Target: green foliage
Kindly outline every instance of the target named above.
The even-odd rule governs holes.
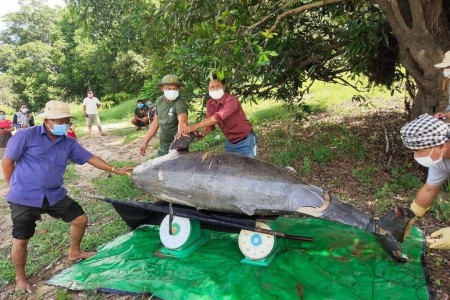
[[[101,120],[107,120],[110,122],[119,120],[123,120],[127,122],[130,122],[130,120],[134,112],[134,110],[136,106],[136,99],[132,99],[130,100],[126,100],[115,106],[109,109],[102,109],[100,113],[100,116]]]
[[[331,162],[331,161],[333,158],[333,153],[331,149],[325,146],[319,146],[313,153],[313,160],[314,160],[321,164],[325,164]]]
[[[107,174],[110,175],[106,177],[100,177],[96,178],[93,182],[98,188],[98,193],[106,196],[111,195],[120,199],[126,199],[135,198],[143,193],[131,184],[129,177],[125,176]],[[110,162],[109,163],[117,167],[120,167],[128,165],[133,165],[133,162]]]
[[[287,151],[282,151],[275,153],[271,154],[271,158],[277,165],[284,166],[289,166],[298,158],[298,154],[297,150],[291,150],[293,151],[285,150]]]
[[[117,53],[115,62],[113,66],[118,78],[118,89],[126,89],[129,93],[137,94],[140,90],[145,78],[146,74],[145,70],[146,66],[146,59],[142,55],[138,54],[131,50],[126,51],[128,52],[121,52]],[[115,103],[120,103],[120,101]]]
[[[331,145],[336,148],[339,153],[347,153],[360,160],[363,160],[366,151],[359,138],[355,135],[348,133],[343,135],[338,134],[334,135],[331,139]]]
[[[301,170],[301,174],[306,176],[310,176],[312,173],[312,168],[311,159],[308,157],[304,157],[303,160],[303,162]]]
[[[362,185],[366,187],[370,186],[372,183],[373,177],[372,177],[375,173],[375,169],[372,167],[365,167],[361,169],[356,169],[355,167],[352,171],[353,174]]]
[[[18,102],[15,94],[13,93],[12,88],[12,79],[10,75],[6,74],[0,74],[0,103],[2,104],[0,107],[3,110],[9,115],[9,108],[5,107],[3,107],[3,105],[11,107],[14,107],[14,104]],[[1,44],[0,46],[0,56],[2,55]],[[2,64],[0,61],[0,67]],[[0,59],[1,60],[1,56]]]
[[[419,189],[423,184],[423,182],[416,176],[412,174],[408,173],[400,175],[400,176],[398,180],[399,183],[403,188],[408,189]]]
[[[79,177],[79,173],[78,175],[77,172],[76,172],[73,164],[69,164],[64,174],[64,179],[65,183],[69,183]]]
[[[72,100],[82,98],[86,88],[92,88],[107,108],[124,101],[121,92],[155,100],[161,94],[156,85],[165,74],[177,74],[186,85],[181,91],[191,107],[196,107],[197,118],[201,119],[207,94],[208,81],[213,73],[226,80],[228,89],[244,103],[254,103],[258,100],[280,100],[288,104],[300,104],[303,98],[310,98],[310,87],[316,80],[361,88],[367,87],[367,82],[356,80],[356,75],[369,76],[369,82],[390,85],[404,75],[398,70],[397,45],[381,11],[371,3],[362,1],[327,6],[285,19],[273,30],[268,30],[275,21],[276,9],[288,9],[282,0],[259,2],[179,0],[147,1],[70,0],[66,9],[51,9],[38,1],[22,2],[20,12],[6,15],[7,28],[1,32],[0,69],[13,79],[11,90],[16,98],[29,102],[33,109],[38,110],[50,99]],[[308,115],[305,107],[294,119],[299,120]],[[23,57],[31,57],[38,67],[32,68]],[[289,9],[298,7],[300,3],[290,3]],[[331,90],[332,97],[339,96]],[[23,54],[26,44],[29,49]],[[357,95],[356,100],[365,97]],[[350,85],[349,77],[354,81]]]
[[[11,246],[9,246],[1,249],[0,269],[0,287],[5,285],[15,277],[15,274],[11,259],[10,260]]]
[[[225,140],[223,133],[219,130],[210,133],[204,138],[200,140],[194,140],[191,144],[189,148],[189,150],[193,152],[198,151],[211,151],[210,147],[214,149],[212,150],[223,150],[223,144]]]
[[[289,118],[290,114],[288,110],[284,107],[278,104],[271,107],[267,109],[259,110],[252,115],[250,122],[255,125],[259,125],[263,123],[269,123],[270,121],[279,120],[286,120]]]
[[[101,100],[102,104],[103,105],[109,109],[116,105],[127,101],[133,98],[130,94],[126,94],[128,93],[122,91],[122,92],[117,93],[113,94],[108,94],[103,96]]]
[[[56,294],[56,299],[59,300],[71,300],[72,298],[68,290],[64,289],[58,288]]]
[[[399,188],[399,186],[395,184],[383,183],[382,187],[378,188],[375,193],[375,194],[376,199],[384,199],[388,198],[392,199]]]
[[[450,219],[450,202],[441,198],[439,198],[435,200],[430,208],[430,211],[434,213],[436,217],[437,220],[444,221],[449,221]]]
[[[403,168],[394,168],[391,170],[391,174],[389,182],[384,182],[381,187],[378,187],[375,192],[376,203],[378,212],[384,212],[390,207],[396,204],[395,197],[397,194],[403,192],[401,191],[415,190],[419,189],[423,184],[421,180],[416,176],[410,173]]]

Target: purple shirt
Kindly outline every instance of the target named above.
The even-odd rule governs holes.
[[[63,136],[59,136],[53,141],[50,139],[45,130],[45,126],[41,125],[25,129],[16,133],[8,142],[4,156],[15,161],[15,167],[10,180],[10,190],[6,197],[8,202],[16,204],[34,207],[42,207],[44,197],[46,196],[51,207],[61,200],[67,194],[67,190],[63,186],[63,176],[67,166],[69,159],[78,164],[84,164],[94,156],[85,149],[74,139]]]
[[[252,126],[248,120],[239,102],[236,97],[226,92],[220,100],[211,99],[207,101],[206,108],[206,118],[213,116],[217,121],[219,126],[228,140],[233,143],[237,142],[248,136],[252,130]]]

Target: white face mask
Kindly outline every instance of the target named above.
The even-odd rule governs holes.
[[[171,101],[174,101],[179,95],[179,91],[175,90],[164,90],[164,94],[165,98]]]
[[[450,69],[444,69],[443,72],[444,77],[448,78],[449,76],[450,78]]]
[[[24,114],[25,114],[29,111],[28,110],[27,108],[23,108],[22,110],[21,108],[21,112]]]
[[[222,98],[224,94],[224,90],[222,89],[214,91],[209,91],[210,98],[211,96],[212,98],[217,100]]]
[[[431,155],[434,150],[434,148],[433,148],[428,156],[422,157],[414,157],[415,160],[421,165],[425,167],[429,168],[436,165],[437,164],[444,159],[442,157],[443,153],[442,151],[440,158],[438,160],[434,161],[431,157]]]

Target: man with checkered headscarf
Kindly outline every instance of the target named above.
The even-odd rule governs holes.
[[[419,190],[414,201],[410,206],[416,216],[410,221],[406,235],[408,235],[409,231],[417,217],[422,217],[429,208],[437,196],[442,186],[450,177],[450,128],[448,124],[428,114],[423,114],[413,121],[402,127],[400,132],[403,143],[408,148],[414,151],[414,157],[417,162],[423,166],[429,168],[427,180],[423,187]],[[431,248],[446,250],[450,250],[450,226],[431,233],[431,239],[427,240]]]

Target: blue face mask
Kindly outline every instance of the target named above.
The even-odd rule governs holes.
[[[5,120],[6,119],[6,115],[0,115],[0,120]]]
[[[144,104],[142,103],[138,103],[137,106],[140,110],[141,109],[144,107]]]
[[[61,136],[65,135],[68,129],[68,124],[55,124],[52,122],[53,126],[54,124],[54,128],[53,130],[49,130],[56,136]]]

